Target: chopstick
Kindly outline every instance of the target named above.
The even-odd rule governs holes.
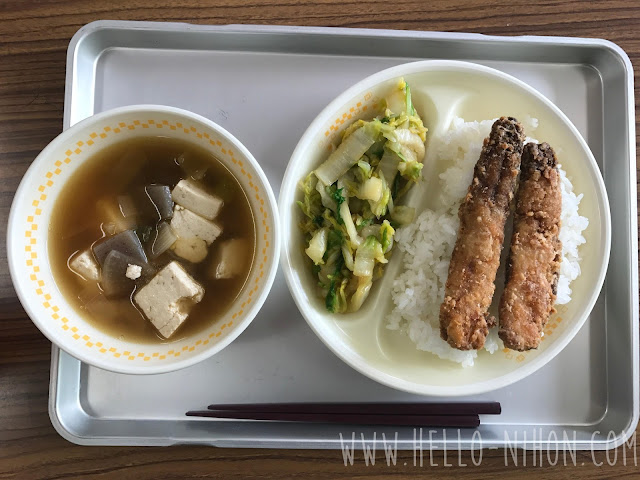
[[[332,423],[360,425],[426,426],[472,428],[480,425],[479,415],[493,415],[502,413],[499,402],[462,402],[460,403],[289,403],[257,404],[210,404],[207,411],[187,411],[186,416],[228,419],[257,420],[316,423]]]
[[[391,415],[369,414],[344,414],[334,413],[328,414],[306,413],[267,412],[245,411],[221,411],[205,410],[203,411],[190,411],[185,414],[192,417],[205,417],[231,419],[283,421],[288,422],[321,423],[363,425],[423,426],[444,427],[473,428],[480,426],[479,415]]]
[[[213,404],[208,406],[208,410],[243,412],[251,411],[255,412],[280,413],[347,414],[408,415],[466,415],[485,414],[496,415],[501,413],[501,406],[499,402],[473,402],[445,403],[438,403],[283,403],[261,404]]]

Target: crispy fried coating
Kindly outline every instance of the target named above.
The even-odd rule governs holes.
[[[479,349],[483,347],[489,329],[496,321],[488,314],[495,288],[494,283],[499,264],[504,237],[504,226],[509,213],[519,171],[524,138],[523,128],[514,117],[502,117],[493,124],[489,137],[485,139],[480,157],[474,168],[474,176],[466,196],[459,209],[460,227],[450,264],[444,299],[440,309],[440,325],[441,337],[453,347],[462,350]]]
[[[550,145],[529,143],[524,148],[521,165],[521,176],[517,197],[513,231],[507,268],[505,288],[500,300],[499,313],[499,335],[507,348],[522,351],[537,348],[540,342],[543,328],[554,308],[561,257],[561,244],[559,237],[562,203],[560,180],[555,154]]]

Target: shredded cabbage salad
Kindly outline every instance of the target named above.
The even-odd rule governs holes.
[[[393,249],[395,229],[399,226],[412,222],[415,215],[415,209],[399,204],[403,197],[421,177],[427,130],[412,103],[410,87],[402,78],[386,98],[381,113],[370,121],[358,120],[345,129],[341,143],[318,168],[299,183],[304,199],[297,202],[304,215],[299,227],[305,236],[307,248],[305,252],[312,262],[314,274],[318,276],[318,292],[325,301],[327,310],[333,313],[354,312],[360,308],[367,297],[374,281],[382,276],[383,265],[387,263]]]

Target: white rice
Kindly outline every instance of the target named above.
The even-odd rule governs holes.
[[[481,151],[483,139],[488,136],[494,120],[487,120],[480,122],[466,122],[460,118],[455,118],[449,130],[439,138],[433,138],[430,143],[430,161],[452,165],[439,175],[439,193],[435,209],[426,209],[409,225],[398,230],[396,237],[397,246],[403,253],[403,271],[393,282],[392,295],[394,308],[388,317],[387,329],[404,331],[415,344],[417,349],[433,353],[439,357],[459,363],[464,367],[473,366],[477,351],[461,351],[453,348],[439,336],[439,309],[443,299],[449,264],[459,225],[458,208],[466,193],[473,176],[473,169]],[[573,194],[573,187],[564,170],[559,166],[562,183],[562,209],[560,238],[562,242],[562,262],[558,281],[557,304],[567,304],[571,299],[570,283],[580,274],[580,258],[578,247],[585,242],[582,232],[588,227],[588,219],[579,215],[578,210],[582,195]],[[503,347],[497,335],[497,328],[492,328],[483,348],[492,353]],[[533,132],[538,124],[537,119],[527,118],[523,122],[526,132]],[[508,247],[511,234],[505,229],[505,241]],[[537,141],[530,137],[526,141]]]

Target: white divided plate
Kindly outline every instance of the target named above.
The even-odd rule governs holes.
[[[490,68],[465,62],[447,61],[422,61],[397,66],[372,75],[341,94],[322,111],[303,135],[291,158],[282,183],[279,204],[283,240],[282,263],[288,285],[299,309],[316,334],[335,354],[358,371],[385,385],[413,393],[433,395],[471,395],[503,387],[532,373],[548,362],[566,346],[586,320],[600,292],[608,264],[610,244],[610,211],[605,188],[599,169],[586,143],[565,115],[539,92],[511,76]],[[472,122],[510,115],[520,119],[530,116],[539,119],[539,126],[528,135],[552,145],[576,192],[584,194],[579,213],[589,219],[589,226],[583,233],[587,241],[580,249],[582,274],[572,283],[572,300],[551,317],[545,330],[544,340],[538,349],[524,353],[502,350],[492,354],[481,350],[473,367],[466,368],[417,349],[404,332],[388,330],[386,318],[393,306],[390,293],[393,280],[401,271],[401,253],[396,249],[382,279],[376,282],[369,297],[360,311],[352,314],[331,314],[326,311],[323,300],[315,296],[315,283],[310,264],[304,253],[304,239],[297,226],[301,216],[295,202],[300,199],[299,181],[326,159],[331,147],[339,142],[343,130],[356,119],[372,117],[379,103],[402,76],[411,86],[413,102],[429,130],[423,182],[414,188],[406,202],[419,212],[430,205],[437,193],[438,174],[450,165],[436,164],[429,156],[429,139],[447,130],[456,116]],[[497,289],[494,300],[501,295]]]

